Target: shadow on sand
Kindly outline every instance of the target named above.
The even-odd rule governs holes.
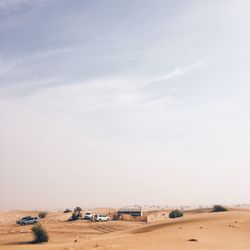
[[[41,244],[43,243],[38,243],[34,241],[24,241],[20,242],[9,242],[4,245],[17,245],[15,246],[20,245],[36,245]]]

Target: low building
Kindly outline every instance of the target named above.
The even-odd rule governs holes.
[[[134,216],[141,216],[143,215],[142,210],[142,208],[140,207],[124,207],[126,208],[122,208],[117,211],[118,216],[125,215],[123,214]]]

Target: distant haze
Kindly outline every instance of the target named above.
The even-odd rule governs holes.
[[[195,1],[165,0],[128,0],[124,1],[110,0],[0,0],[0,209],[64,208],[79,205],[86,207],[99,206],[118,206],[138,204],[186,205],[249,203],[250,173],[250,0]]]

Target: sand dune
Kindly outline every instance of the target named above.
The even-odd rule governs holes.
[[[50,242],[40,245],[36,245],[28,243],[32,240],[31,226],[19,226],[14,224],[17,218],[29,214],[37,215],[37,212],[26,212],[20,211],[0,212],[0,249],[111,249],[119,249],[123,250],[134,249],[213,249],[223,250],[234,249],[250,249],[250,210],[236,210],[223,213],[193,212],[186,213],[183,218],[173,219],[163,219],[159,221],[148,223],[117,221],[112,221],[104,223],[94,223],[86,221],[69,222],[65,222],[69,215],[57,212],[50,212],[46,218],[41,222],[50,234]]]

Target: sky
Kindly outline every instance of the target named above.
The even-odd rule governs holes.
[[[83,207],[120,206],[138,204],[177,205],[199,205],[249,203],[250,149],[250,2],[246,0],[209,0],[205,1],[191,0],[72,0],[0,0],[0,209],[45,209],[73,207],[79,205]]]

